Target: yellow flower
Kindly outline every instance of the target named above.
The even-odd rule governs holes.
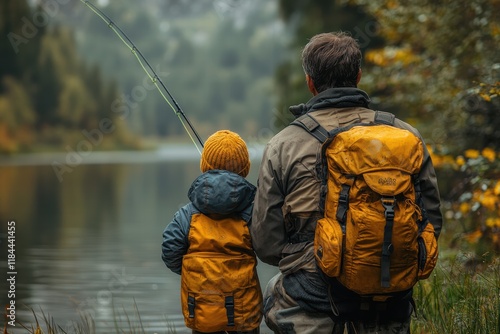
[[[459,209],[461,213],[465,215],[466,214],[470,211],[470,204],[466,202],[464,202],[460,204],[460,208]]]
[[[481,153],[483,157],[484,157],[490,161],[491,162],[493,162],[494,161],[496,157],[496,153],[493,149],[489,148],[484,148]]]
[[[365,58],[367,61],[379,66],[386,66],[388,62],[383,49],[378,49],[374,50],[370,50],[365,54]]]
[[[487,218],[486,221],[486,226],[491,228],[500,227],[500,218],[496,217],[498,218]]]
[[[465,160],[463,156],[458,156],[456,159],[456,164],[460,167],[464,165],[465,164]]]
[[[479,151],[477,150],[471,149],[467,149],[464,154],[466,158],[473,159],[475,159],[479,157]]]
[[[489,191],[482,196],[480,202],[482,206],[492,211],[496,209],[495,208],[497,200],[497,196],[495,196]]]
[[[498,246],[500,246],[500,242],[499,244],[500,238],[498,233],[493,233],[491,236],[492,240],[493,245],[494,244],[498,244]]]
[[[500,181],[497,181],[493,189],[493,193],[498,196],[499,194],[500,196]]]
[[[442,157],[436,154],[432,148],[428,146],[429,154],[433,163],[433,164],[435,167],[439,167],[442,163]]]
[[[397,62],[401,62],[402,64],[407,65],[417,61],[419,59],[418,58],[413,52],[410,48],[398,48],[400,49],[396,49],[392,55],[392,59]]]
[[[368,51],[365,55],[366,61],[382,67],[399,62],[405,65],[407,65],[418,61],[418,56],[408,47],[396,48],[398,47],[387,47]]]
[[[491,101],[491,97],[487,94],[482,93],[482,94],[479,95],[484,99],[482,100],[485,100],[486,102],[490,102]]]

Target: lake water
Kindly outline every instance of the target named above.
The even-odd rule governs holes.
[[[187,188],[199,173],[199,154],[194,148],[187,147],[166,147],[153,152],[92,153],[63,173],[56,173],[51,165],[53,161],[65,162],[68,154],[27,156],[0,159],[0,194],[1,250],[0,277],[7,277],[7,223],[15,220],[15,295],[16,319],[30,325],[34,319],[33,312],[43,321],[44,315],[53,318],[54,322],[68,333],[74,332],[74,324],[83,317],[91,316],[98,333],[115,333],[117,327],[126,332],[139,332],[140,327],[147,333],[191,333],[184,326],[179,304],[180,277],[169,271],[161,260],[162,231],[179,207],[187,203]],[[259,262],[258,270],[263,287],[278,269]],[[251,150],[252,166],[248,179],[255,184],[260,158],[259,150]],[[8,284],[2,283],[1,300],[4,306],[13,299],[8,297]],[[27,333],[17,325],[8,329],[13,333]],[[3,317],[0,321],[2,330],[6,321]],[[271,333],[263,324],[263,333]]]

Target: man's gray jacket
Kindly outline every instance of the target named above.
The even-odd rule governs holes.
[[[317,220],[320,218],[320,192],[321,180],[318,174],[318,167],[321,162],[321,143],[305,130],[297,126],[288,126],[272,138],[265,148],[260,169],[250,231],[255,252],[262,261],[272,265],[279,265],[281,272],[285,274],[284,282],[287,293],[303,301],[298,304],[313,311],[326,311],[329,307],[324,283],[318,277],[313,252],[312,241]],[[299,110],[299,114],[309,113],[313,117],[328,131],[357,122],[367,123],[374,120],[375,112],[368,108],[369,98],[365,92],[355,88],[333,88],[318,94]],[[440,199],[435,171],[429,154],[424,144],[424,158],[419,176],[425,209],[438,237],[442,226],[442,216],[440,210]],[[420,134],[415,128],[397,118],[394,125],[399,128],[406,129],[421,138]]]

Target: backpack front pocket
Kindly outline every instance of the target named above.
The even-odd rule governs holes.
[[[323,218],[318,220],[315,233],[314,244],[314,251],[317,263],[321,270],[331,277],[338,277],[340,274],[342,262],[342,256],[343,234],[340,224],[336,220],[328,218]]]
[[[437,241],[434,234],[434,228],[432,224],[427,223],[424,229],[421,234],[418,238],[419,252],[419,265],[418,278],[419,280],[428,278],[435,267],[437,262],[438,256],[438,246]]]
[[[186,326],[192,329],[203,332],[234,331],[249,331],[258,327],[262,317],[262,295],[256,269],[256,259],[252,256],[247,255],[235,256],[230,256],[223,254],[203,253],[199,252],[185,255],[183,259],[183,265],[181,277],[181,304]]]

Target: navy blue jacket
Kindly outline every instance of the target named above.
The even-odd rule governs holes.
[[[189,242],[188,238],[192,214],[202,213],[209,216],[218,215],[223,216],[238,215],[249,224],[251,219],[253,202],[256,190],[255,186],[239,175],[225,170],[211,170],[202,174],[194,180],[188,192],[188,197],[191,202],[180,209],[174,216],[172,221],[168,224],[163,233],[162,252],[162,259],[168,268],[172,270],[174,273],[181,274],[183,256],[187,253],[189,246]]]

